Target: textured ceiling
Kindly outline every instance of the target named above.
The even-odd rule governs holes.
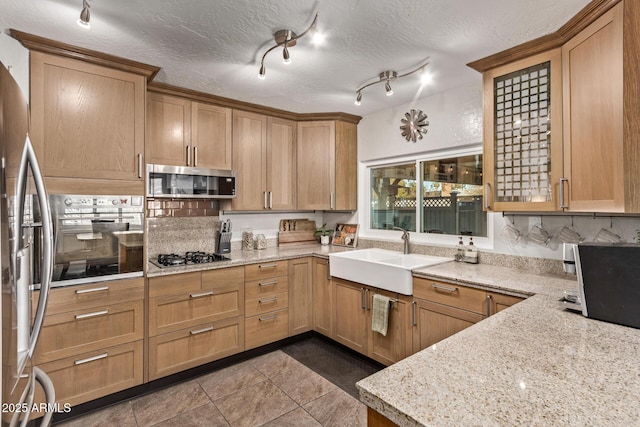
[[[471,82],[481,82],[480,75],[464,64],[556,30],[587,4],[590,0],[314,0],[91,0],[91,30],[85,30],[76,25],[82,5],[82,0],[0,0],[0,30],[10,28],[157,66],[163,68],[154,80],[225,97],[300,113],[319,112],[346,112],[362,116]],[[273,44],[272,34],[279,29],[290,29],[299,33],[310,25],[315,12],[319,12],[318,28],[327,38],[323,45],[314,47],[309,37],[302,38],[290,51],[292,64],[282,64],[282,51],[278,48],[266,57],[266,80],[257,79],[261,55]],[[419,78],[414,75],[393,82],[394,95],[387,97],[381,84],[365,89],[361,106],[354,105],[355,90],[364,84],[378,79],[378,74],[386,70],[406,71],[421,62],[430,56],[428,70],[434,78],[432,84],[421,87]]]

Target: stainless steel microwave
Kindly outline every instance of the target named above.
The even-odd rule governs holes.
[[[194,198],[227,199],[234,198],[236,194],[236,181],[235,172],[230,170],[219,170],[203,168],[147,164],[147,197],[154,198]]]

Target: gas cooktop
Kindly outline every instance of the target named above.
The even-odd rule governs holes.
[[[199,251],[190,251],[182,255],[174,254],[159,254],[156,259],[151,259],[150,262],[159,267],[171,267],[189,265],[211,263],[224,261],[228,261],[231,259],[221,254],[211,253],[207,253]]]

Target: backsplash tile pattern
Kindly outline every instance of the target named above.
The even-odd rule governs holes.
[[[149,257],[155,257],[161,253],[172,253],[181,254],[187,251],[197,251],[212,252],[216,251],[215,244],[216,231],[220,229],[220,221],[218,216],[201,216],[197,217],[161,217],[147,218],[147,252]]]
[[[147,218],[182,217],[219,217],[219,202],[214,200],[194,200],[147,200]]]

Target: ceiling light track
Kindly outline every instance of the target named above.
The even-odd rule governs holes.
[[[375,81],[366,84],[362,86],[356,90],[356,98],[355,105],[361,105],[362,97],[362,92],[364,89],[376,84],[382,83],[384,82],[386,94],[387,96],[391,96],[394,93],[391,87],[391,82],[398,79],[405,77],[418,72],[423,72],[425,68],[429,65],[429,56],[416,68],[412,69],[412,70],[402,74],[398,74],[396,71],[390,70],[382,72],[378,75],[379,79]]]
[[[294,31],[286,29],[276,31],[274,34],[275,45],[270,48],[264,53],[262,57],[258,76],[260,79],[264,79],[266,74],[266,69],[264,63],[266,57],[270,52],[279,47],[283,47],[283,63],[288,64],[291,62],[289,48],[291,48],[297,44],[297,40],[303,37],[310,32],[314,35],[317,34],[317,28],[316,26],[319,13],[316,13],[312,23],[305,31],[298,35]]]

